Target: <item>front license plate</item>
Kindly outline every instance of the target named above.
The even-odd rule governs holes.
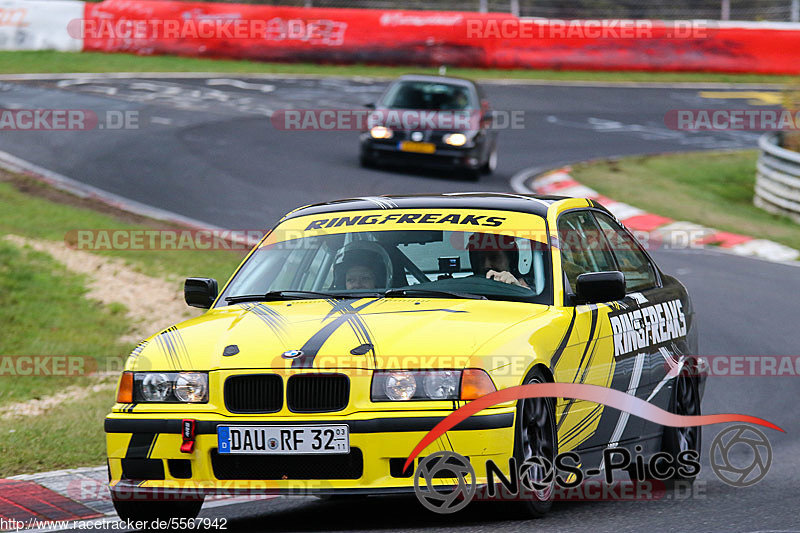
[[[349,441],[349,427],[345,425],[308,425],[304,426],[217,426],[219,454],[346,454],[350,452]]]
[[[418,142],[406,141],[401,141],[399,144],[399,150],[409,152],[429,154],[433,154],[435,151],[435,145],[431,143]]]

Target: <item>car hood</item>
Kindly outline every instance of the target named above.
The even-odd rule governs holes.
[[[211,310],[202,316],[171,327],[139,344],[125,365],[127,370],[206,370],[303,367],[320,368],[398,368],[463,367],[481,347],[515,324],[545,312],[549,308],[545,305],[499,301],[437,299],[369,298],[356,300],[304,300],[238,304]]]

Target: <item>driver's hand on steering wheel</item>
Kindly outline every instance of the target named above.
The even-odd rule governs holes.
[[[513,276],[510,272],[504,271],[499,272],[494,270],[489,270],[486,274],[486,278],[505,283],[509,284],[513,284],[525,288],[529,288],[526,282],[522,279],[518,279]]]

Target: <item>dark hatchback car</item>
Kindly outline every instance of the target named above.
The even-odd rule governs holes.
[[[382,165],[406,165],[436,169],[458,171],[458,176],[474,179],[495,170],[497,163],[497,132],[491,128],[493,113],[481,88],[470,80],[449,77],[406,75],[392,82],[376,103],[368,105],[375,110],[370,114],[366,130],[360,134],[360,164],[366,167]]]

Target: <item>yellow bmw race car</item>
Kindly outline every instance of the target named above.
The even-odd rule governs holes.
[[[441,420],[469,402],[501,389],[539,382],[581,383],[616,389],[678,414],[698,415],[705,381],[695,374],[670,372],[678,365],[691,365],[698,350],[694,314],[688,292],[676,279],[662,273],[636,239],[601,205],[585,199],[494,194],[457,194],[358,198],[308,206],[288,213],[255,247],[220,292],[214,279],[190,278],[185,284],[186,303],[209,310],[202,316],[177,324],[141,342],[126,361],[113,410],[105,420],[111,493],[120,518],[133,520],[196,516],[207,494],[253,494],[374,495],[414,491],[414,468],[403,468],[413,449]],[[580,469],[603,468],[604,450],[614,447],[642,455],[700,453],[700,429],[664,427],[601,404],[567,398],[527,398],[491,406],[457,424],[425,448],[418,459],[440,451],[454,451],[478,466],[490,461],[502,467],[540,457],[553,461],[559,453],[572,451],[580,456]],[[553,492],[538,490],[522,504],[534,515],[546,512]],[[692,479],[696,473],[675,471],[670,477]]]

